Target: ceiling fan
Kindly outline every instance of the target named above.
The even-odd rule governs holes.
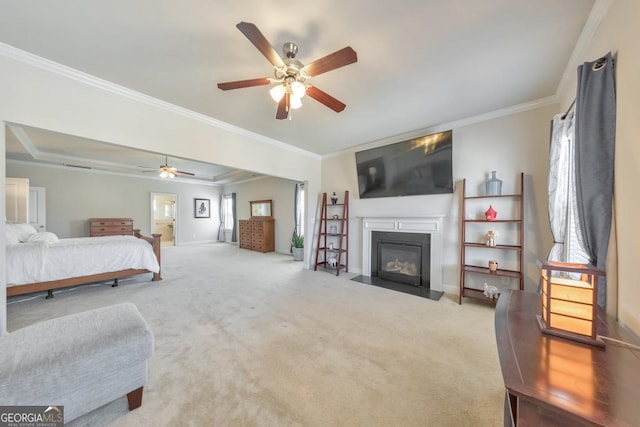
[[[170,179],[175,177],[178,175],[195,176],[195,174],[190,172],[181,171],[175,168],[168,165],[168,159],[165,155],[165,162],[162,166],[161,164],[158,169],[142,171],[145,172],[158,172],[161,178]]]
[[[301,106],[301,99],[305,94],[337,112],[343,111],[346,105],[332,96],[312,85],[307,81],[311,78],[326,72],[357,62],[357,53],[350,47],[346,47],[310,63],[305,66],[295,58],[299,47],[293,42],[286,42],[283,47],[284,59],[280,56],[269,42],[254,24],[240,21],[236,26],[267,59],[274,66],[274,78],[260,78],[220,83],[216,86],[222,90],[229,90],[277,83],[270,91],[271,96],[278,104],[276,119],[286,119],[291,109],[295,109]]]

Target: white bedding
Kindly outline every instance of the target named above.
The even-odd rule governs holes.
[[[32,283],[43,282],[129,269],[144,269],[158,273],[160,268],[151,245],[147,241],[131,236],[106,236],[104,237],[93,237],[61,239],[54,243],[40,242],[30,242],[8,245],[6,249],[7,287]]]

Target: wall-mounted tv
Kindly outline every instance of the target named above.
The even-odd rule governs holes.
[[[356,152],[356,158],[359,192],[360,198],[373,198],[416,195],[453,193],[452,140],[452,130],[442,132],[375,148],[367,150]]]

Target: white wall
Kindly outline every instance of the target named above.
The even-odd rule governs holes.
[[[461,179],[467,178],[468,194],[484,182],[490,171],[495,170],[503,181],[503,194],[514,192],[520,171],[525,173],[525,219],[525,287],[529,290],[536,290],[539,271],[535,261],[545,259],[552,242],[548,223],[546,193],[550,120],[558,109],[557,104],[453,129],[453,161],[456,192],[450,195],[429,195],[359,200],[356,172],[355,151],[323,159],[322,180],[322,191],[342,193],[345,189],[350,191],[351,207],[349,257],[350,271],[360,272],[362,265],[361,228],[361,217],[372,216],[414,216],[445,215],[443,235],[443,281],[446,291],[457,293],[459,284],[459,264]]]
[[[89,236],[89,226],[88,219],[94,217],[129,217],[134,219],[134,228],[138,228],[148,237],[151,233],[151,204],[150,192],[166,192],[178,194],[177,228],[179,244],[184,244],[216,241],[219,222],[218,209],[220,188],[212,186],[188,184],[158,179],[137,178],[128,176],[121,176],[88,171],[8,161],[6,167],[7,176],[29,178],[31,186],[46,187],[47,229],[62,238]],[[211,198],[211,218],[194,218],[194,198]]]
[[[640,228],[638,224],[638,212],[640,212],[640,200],[637,196],[640,179],[640,145],[638,141],[640,130],[640,60],[638,45],[640,38],[640,26],[637,21],[640,16],[640,2],[633,0],[614,0],[591,43],[581,56],[580,62],[592,61],[611,51],[616,59],[616,85],[617,107],[614,202],[615,206],[615,220],[617,228],[618,285],[617,292],[617,313],[611,313],[640,335],[640,286],[638,282],[638,255],[640,251]],[[572,78],[561,95],[563,109],[567,108],[576,95],[576,74],[572,74]]]
[[[237,219],[248,219],[250,216],[250,208],[249,201],[256,200],[273,200],[272,210],[275,221],[275,248],[276,252],[285,253],[289,253],[292,234],[294,226],[294,214],[293,210],[295,185],[297,181],[272,177],[268,177],[233,185],[228,185],[224,187],[224,194],[229,194],[236,191],[237,215]]]

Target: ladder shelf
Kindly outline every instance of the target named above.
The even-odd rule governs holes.
[[[345,191],[344,196],[343,203],[328,203],[328,198],[327,193],[323,193],[321,207],[315,256],[314,269],[316,272],[319,267],[331,272],[338,276],[341,270],[348,272],[349,205],[349,191]]]

